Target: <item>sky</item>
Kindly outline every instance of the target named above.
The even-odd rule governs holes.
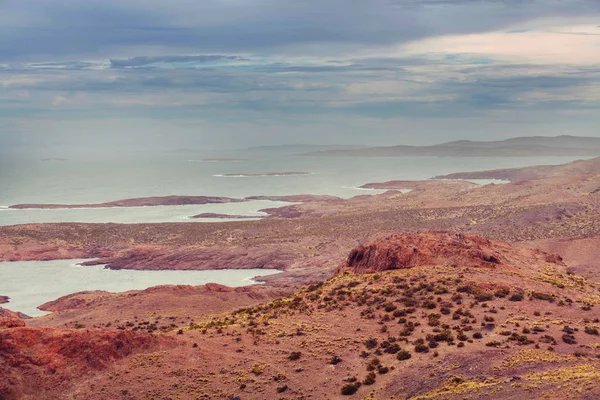
[[[125,148],[236,148],[256,145],[302,143],[387,145],[402,144],[429,144],[458,139],[494,140],[517,136],[569,134],[587,136],[600,136],[600,0],[141,0],[0,0],[0,146],[5,149],[15,148],[80,146],[98,149]]]

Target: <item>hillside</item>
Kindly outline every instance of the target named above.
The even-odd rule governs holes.
[[[3,380],[5,399],[23,392],[23,398],[43,398],[140,399],[150,398],[299,399],[336,399],[340,398],[407,399],[550,398],[590,399],[599,397],[600,360],[598,325],[599,285],[574,274],[554,255],[470,236],[447,233],[426,233],[410,235],[395,234],[361,245],[350,252],[335,276],[323,283],[309,285],[291,296],[215,315],[204,315],[189,303],[188,317],[156,329],[144,320],[131,317],[120,320],[122,332],[112,326],[98,329],[15,328],[0,330],[1,373],[9,379]],[[417,253],[412,262],[398,263],[398,256]],[[139,292],[136,300],[143,303],[146,295]],[[75,373],[80,367],[87,374]]]
[[[465,140],[450,142],[429,146],[414,146],[402,145],[383,147],[373,147],[358,149],[334,149],[308,152],[301,155],[307,156],[330,157],[415,157],[419,156],[452,157],[526,157],[549,156],[600,156],[600,138],[568,136],[546,137],[525,137],[513,138],[500,141],[473,141]]]

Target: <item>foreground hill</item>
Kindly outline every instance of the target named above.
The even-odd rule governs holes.
[[[600,156],[600,138],[590,137],[580,137],[563,135],[555,137],[525,137],[513,138],[500,141],[474,141],[464,140],[445,143],[429,146],[414,146],[404,145],[360,148],[356,149],[334,149],[308,152],[301,155],[307,156],[330,157],[411,157],[424,156],[447,157],[527,157],[550,156]]]
[[[571,273],[558,256],[476,237],[452,233],[395,234],[357,246],[337,268],[337,275],[323,283],[308,285],[293,295],[210,316],[191,306],[186,319],[156,330],[152,321],[123,317],[121,331],[109,327],[100,329],[13,328],[0,330],[0,371],[4,398],[143,399],[150,398],[197,399],[336,399],[340,398],[401,399],[559,398],[592,399],[600,397],[600,350],[599,321],[600,285]],[[137,293],[138,301],[143,302],[149,293]]]

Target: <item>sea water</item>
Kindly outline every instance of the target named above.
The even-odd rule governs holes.
[[[282,206],[286,203],[263,201],[241,203],[123,208],[114,208],[22,210],[7,209],[11,204],[30,203],[90,204],[130,198],[175,195],[219,196],[239,198],[250,196],[269,196],[303,194],[330,195],[346,198],[367,193],[382,193],[380,190],[361,190],[360,186],[368,183],[395,180],[419,180],[456,172],[519,167],[534,165],[554,165],[573,161],[574,157],[477,158],[400,157],[396,158],[309,157],[270,152],[237,152],[232,156],[242,161],[224,162],[198,162],[204,158],[219,156],[223,154],[187,154],[168,153],[157,155],[132,155],[127,157],[97,158],[71,156],[68,160],[44,160],[40,158],[4,155],[0,160],[0,225],[9,225],[42,222],[114,222],[125,223],[158,222],[208,222],[203,219],[189,220],[190,216],[202,213],[231,214],[262,217],[261,209]],[[226,176],[232,174],[278,173],[305,171],[306,175]]]
[[[113,292],[122,292],[130,290],[142,290],[153,286],[173,284],[200,285],[208,283],[217,283],[232,287],[245,286],[258,283],[252,278],[275,274],[281,271],[270,269],[233,269],[196,271],[160,270],[156,271],[124,270],[110,270],[101,265],[93,266],[81,266],[77,264],[87,260],[58,260],[54,261],[25,261],[0,263],[0,294],[11,297],[9,302],[0,306],[13,311],[18,311],[31,316],[40,316],[48,313],[37,309],[40,305],[66,295],[82,291],[101,290]]]

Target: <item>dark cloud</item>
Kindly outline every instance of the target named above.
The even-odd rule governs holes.
[[[0,5],[4,17],[0,17],[0,60],[34,60],[49,56],[62,57],[84,54],[100,54],[108,58],[120,55],[137,56],[131,53],[141,47],[175,47],[183,53],[285,52],[299,46],[330,45],[335,43],[356,48],[367,46],[392,44],[435,35],[467,33],[497,29],[528,19],[561,15],[584,16],[600,10],[599,2],[583,0],[567,0],[559,2],[554,0],[521,1],[471,0],[434,1],[410,0],[367,0],[350,3],[346,0],[292,0],[283,2],[276,0],[261,0],[249,3],[239,2],[175,0],[168,2],[153,0],[143,2],[132,0],[89,0],[84,2],[72,0],[10,0]]]
[[[600,1],[579,0],[285,0],[226,1],[220,0],[85,0],[0,0],[0,124],[6,135],[18,135],[39,120],[38,129],[50,121],[57,123],[110,119],[122,119],[179,124],[201,118],[209,125],[236,123],[279,125],[277,131],[317,121],[339,131],[339,120],[354,128],[355,122],[376,121],[383,126],[398,117],[426,123],[459,119],[466,130],[472,118],[529,124],[576,111],[585,115],[579,120],[593,120],[600,105],[592,90],[600,84],[600,68],[589,63],[519,63],[518,58],[507,60],[482,53],[448,54],[443,46],[436,54],[404,54],[402,44],[414,40],[438,36],[508,30],[509,40],[519,41],[519,35],[531,34],[536,28],[518,29],[523,22],[543,18],[600,15]],[[236,130],[231,137],[244,135]]]

